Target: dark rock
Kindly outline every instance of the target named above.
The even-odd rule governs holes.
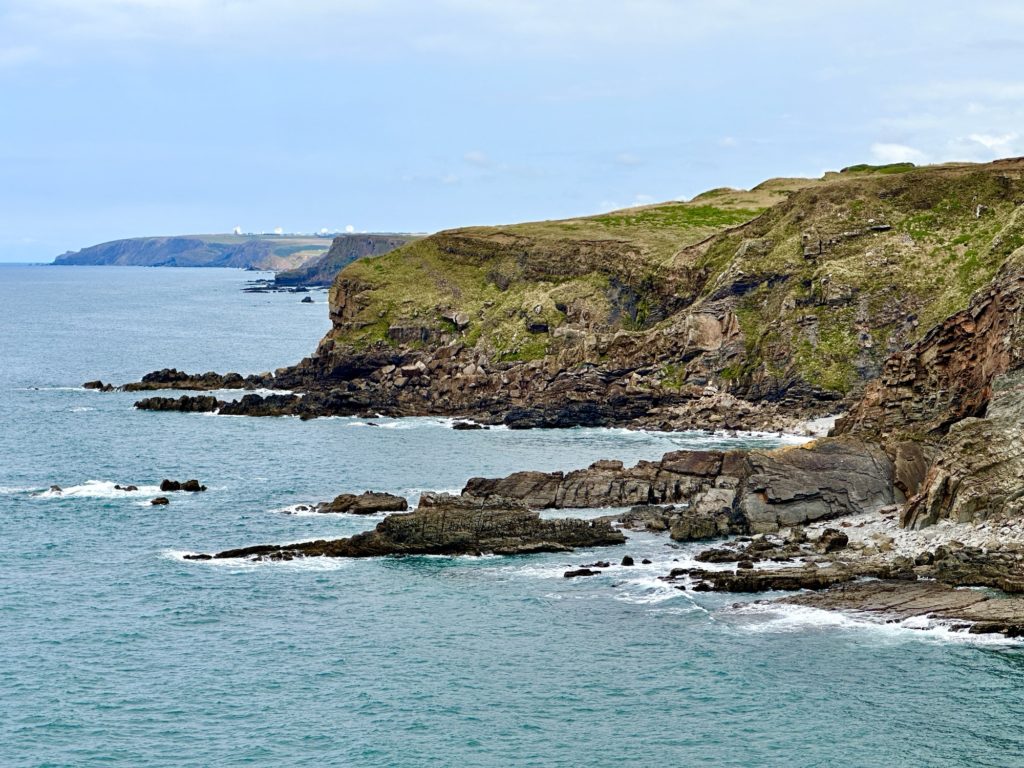
[[[754,563],[750,560],[742,560],[737,563],[737,569],[749,570],[754,568]]]
[[[457,430],[475,430],[490,429],[486,426],[475,422],[467,421],[457,421],[452,424],[452,429]]]
[[[82,385],[84,389],[96,390],[106,392],[113,391],[114,387],[110,384],[106,384],[100,380],[87,381]]]
[[[300,303],[307,303],[311,304],[315,302],[314,301],[311,296],[305,296],[301,301]]]
[[[622,558],[620,565],[625,566],[634,566],[634,561],[633,557],[627,555]]]
[[[215,558],[240,558],[263,557],[277,560],[285,554],[297,556],[360,557],[427,554],[446,555],[477,555],[485,553],[515,555],[542,552],[566,552],[578,547],[610,546],[624,543],[625,537],[605,522],[573,519],[541,519],[539,514],[518,503],[501,500],[482,502],[441,494],[427,494],[421,497],[419,508],[411,513],[389,515],[372,530],[346,539],[322,540],[286,545],[257,545],[218,553]]]
[[[168,497],[157,497],[152,499],[150,503],[152,505],[167,505],[170,503]]]
[[[198,480],[194,479],[191,479],[181,483],[181,490],[187,492],[202,492],[207,490],[206,486],[200,484]]]
[[[826,553],[831,553],[840,551],[846,548],[849,542],[849,538],[847,534],[835,528],[826,528],[821,534],[817,543],[819,551]]]
[[[316,511],[322,513],[343,513],[368,515],[386,512],[405,512],[408,508],[407,500],[403,497],[385,493],[367,491],[360,495],[348,494],[341,494],[330,502],[324,502],[316,506]]]
[[[599,571],[592,570],[588,568],[579,568],[581,569],[572,570],[564,572],[563,577],[566,578],[571,578],[587,576],[600,575]]]
[[[115,483],[115,490],[121,490],[127,492],[138,491],[138,487],[134,485],[121,486],[121,485]]]
[[[641,561],[642,564],[652,564],[652,560],[646,558]]]

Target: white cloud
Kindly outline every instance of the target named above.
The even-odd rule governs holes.
[[[731,136],[724,136],[718,140],[718,146],[725,148],[732,148],[738,146],[738,142],[737,139]]]
[[[880,164],[885,164],[905,162],[911,162],[919,164],[928,162],[928,156],[920,150],[907,145],[895,143],[873,143],[870,149],[873,161]]]
[[[642,164],[641,158],[634,154],[629,152],[622,152],[616,156],[615,161],[617,164],[625,166],[638,166]]]
[[[355,228],[354,225],[350,224],[346,225],[344,230],[347,234],[351,234],[355,232]]]
[[[1018,133],[1010,132],[996,136],[988,134],[972,133],[967,138],[971,141],[980,145],[991,152],[997,157],[1007,156],[1013,154],[1012,146],[1018,137]]]
[[[482,150],[469,150],[464,155],[464,160],[469,164],[481,167],[487,166],[490,162],[488,157]]]

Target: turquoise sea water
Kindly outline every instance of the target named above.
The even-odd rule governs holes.
[[[296,361],[311,351],[328,324],[323,292],[312,306],[289,294],[243,294],[239,289],[252,274],[226,270],[4,266],[0,276],[0,766],[1024,766],[1024,653],[1019,645],[909,628],[672,589],[656,579],[697,552],[651,534],[633,534],[625,546],[560,556],[213,564],[181,560],[182,552],[345,535],[376,524],[377,519],[285,514],[288,506],[369,488],[417,496],[422,489],[458,489],[469,476],[585,466],[597,458],[652,459],[671,449],[723,442],[707,436],[630,433],[618,430],[452,431],[442,419],[310,421],[135,412],[131,394],[82,391],[85,379],[129,381],[154,368],[258,372]],[[618,562],[625,553],[654,560],[652,566],[613,567],[597,578],[565,580],[562,571],[599,558]],[[211,490],[199,495],[173,494],[169,508],[147,504],[161,478],[200,478]],[[140,485],[137,495],[113,490],[113,483]]]

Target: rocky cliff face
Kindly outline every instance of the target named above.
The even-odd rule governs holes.
[[[377,258],[359,261],[342,271],[331,289],[331,329],[314,356],[280,375],[281,386],[342,393],[334,402],[357,403],[398,415],[433,413],[461,414],[522,427],[622,423],[663,428],[784,426],[786,417],[823,415],[856,401],[865,384],[881,374],[885,360],[952,312],[965,308],[972,293],[989,281],[1024,238],[1016,206],[1024,199],[1024,161],[924,169],[897,174],[834,174],[824,179],[765,186],[749,193],[716,191],[693,201],[576,220],[439,233]]]
[[[340,271],[354,261],[363,257],[383,255],[411,241],[416,238],[410,235],[388,234],[346,234],[334,238],[329,251],[307,261],[297,268],[278,272],[274,280],[274,286],[330,286]]]
[[[103,243],[57,257],[53,263],[63,265],[173,266],[178,267],[225,267],[270,270],[291,269],[322,255],[328,250],[329,244],[324,238],[295,236],[186,235],[186,236],[134,238]]]

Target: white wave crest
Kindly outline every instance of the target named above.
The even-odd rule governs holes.
[[[158,485],[147,485],[137,486],[136,490],[130,491],[121,490],[114,486],[119,485],[126,486],[130,483],[115,483],[111,481],[93,480],[88,480],[81,484],[58,489],[55,487],[36,494],[36,498],[45,499],[78,498],[133,498],[143,496],[152,496],[162,493]]]

